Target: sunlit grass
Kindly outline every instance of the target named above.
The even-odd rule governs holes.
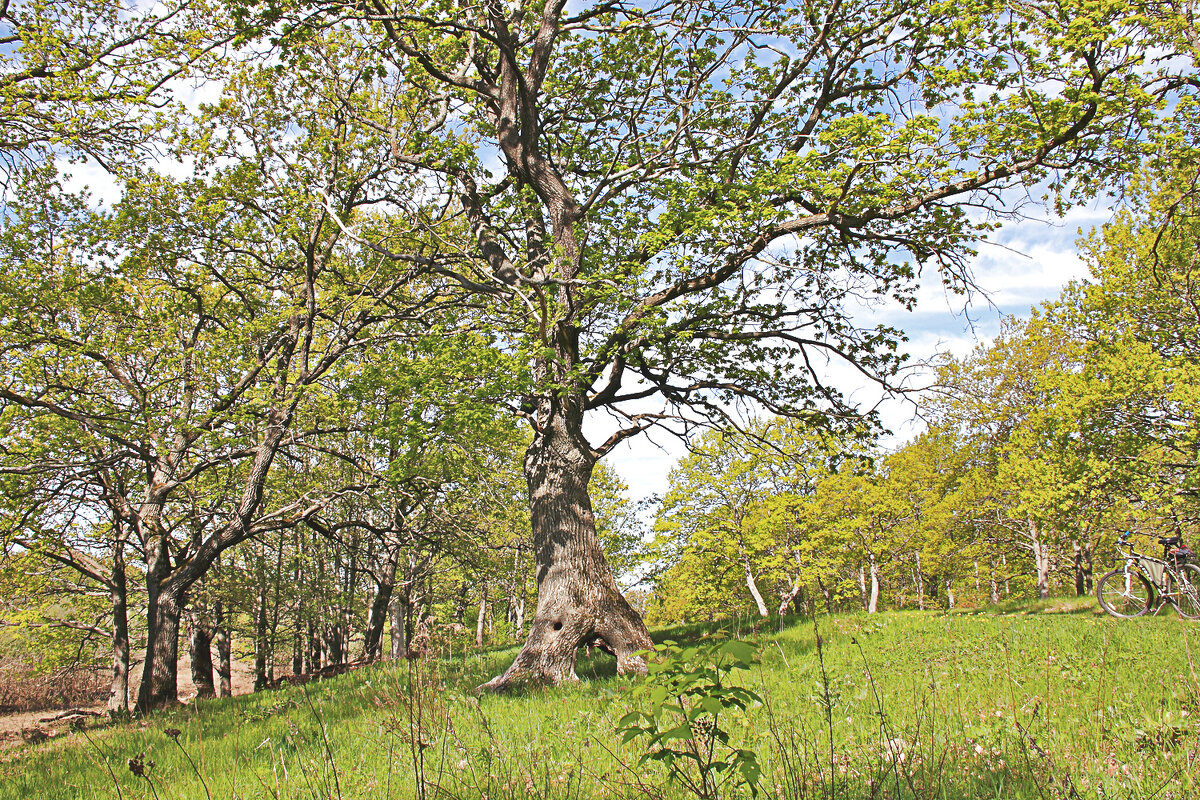
[[[760,754],[766,794],[781,797],[992,798],[1185,798],[1200,795],[1200,693],[1191,657],[1200,647],[1200,626],[1182,623],[1174,616],[1116,622],[1093,613],[1094,603],[1059,602],[950,614],[906,612],[819,618],[826,676],[823,680],[813,622],[801,619],[757,636],[762,663],[745,678],[769,703],[742,718],[723,721],[737,740]],[[641,702],[632,691],[635,681],[612,676],[612,660],[602,655],[581,660],[580,675],[596,676],[580,685],[503,697],[474,697],[472,689],[507,663],[511,650],[434,661],[389,663],[319,683],[226,700],[209,701],[133,723],[89,731],[33,748],[0,768],[0,798],[233,798],[546,797],[563,798],[684,796],[653,769],[634,767],[640,752],[620,745],[614,722]],[[656,638],[696,639],[711,626],[656,632]],[[148,765],[142,778],[130,771],[129,760],[141,756]],[[196,770],[165,731],[175,729]]]

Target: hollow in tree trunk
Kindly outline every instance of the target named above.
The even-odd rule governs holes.
[[[525,457],[525,471],[529,492],[533,536],[537,562],[538,603],[526,642],[507,671],[480,687],[497,692],[525,684],[552,684],[578,680],[574,670],[578,646],[592,644],[616,656],[618,673],[645,672],[647,663],[637,653],[653,646],[642,619],[620,593],[599,543],[587,486],[597,459],[581,433],[582,418],[578,409],[563,411],[572,401],[558,398],[542,402],[553,407],[539,417],[544,421]]]

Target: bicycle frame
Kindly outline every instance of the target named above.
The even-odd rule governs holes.
[[[1135,571],[1148,581],[1153,589],[1157,603],[1151,612],[1156,616],[1167,604],[1178,610],[1178,605],[1166,580],[1169,576],[1176,586],[1183,585],[1185,582],[1177,566],[1164,559],[1148,555],[1135,550],[1132,544],[1127,541],[1118,541],[1116,546],[1124,561],[1124,568],[1127,574]],[[1127,578],[1126,591],[1129,587]]]

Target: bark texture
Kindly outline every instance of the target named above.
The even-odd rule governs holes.
[[[143,667],[143,678],[138,693],[137,708],[140,713],[145,714],[156,708],[167,707],[178,703],[177,677],[180,610],[179,598],[172,593],[163,592],[149,600],[147,614],[147,657]]]
[[[653,646],[643,620],[621,595],[599,543],[587,487],[596,459],[576,426],[555,413],[538,433],[526,455],[525,470],[529,489],[532,525],[537,561],[538,603],[527,640],[509,670],[480,687],[494,692],[530,684],[552,684],[578,680],[575,669],[577,647],[592,644],[615,656],[619,673],[646,672],[646,662],[637,653]]]
[[[197,689],[196,699],[215,697],[214,670],[211,651],[212,630],[207,621],[197,615],[193,618],[190,642],[191,672],[192,680]]]
[[[112,673],[107,709],[111,713],[127,713],[129,709],[128,689],[130,648],[128,622],[128,601],[123,548],[119,545],[115,550],[112,580],[109,589],[113,612],[112,635],[113,652]]]

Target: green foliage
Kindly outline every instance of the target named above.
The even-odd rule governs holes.
[[[741,640],[723,641],[719,640],[685,648],[666,640],[645,654],[652,660],[649,680],[637,689],[634,696],[648,701],[648,709],[625,714],[617,723],[624,743],[641,740],[645,751],[638,763],[659,762],[666,767],[670,779],[685,787],[693,797],[716,800],[727,787],[746,787],[756,797],[762,771],[755,751],[737,747],[730,736],[730,717],[763,702],[756,693],[730,681],[734,672],[749,670],[755,661],[755,645]]]

